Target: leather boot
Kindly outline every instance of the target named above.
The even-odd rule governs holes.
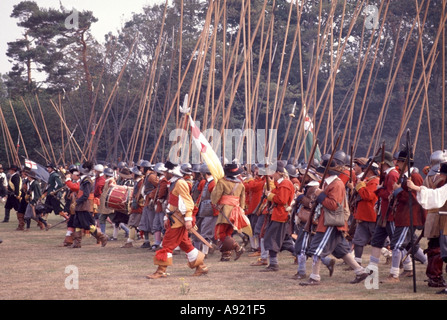
[[[244,247],[240,246],[235,240],[234,242],[234,246],[233,248],[235,252],[235,256],[234,261],[238,260],[245,251]]]
[[[62,246],[65,247],[71,246],[73,243],[73,238],[70,234],[70,236],[65,236],[64,242],[63,242]]]
[[[167,266],[158,265],[158,267],[156,271],[153,274],[149,275],[146,276],[147,279],[156,279],[163,278],[167,277],[167,272],[166,274]]]
[[[25,226],[25,220],[24,218],[25,214],[23,213],[17,213],[18,226],[16,230],[19,231],[23,231]]]
[[[198,250],[198,255],[195,261],[189,262],[188,260],[188,266],[191,268],[196,268],[195,273],[194,272],[193,276],[200,276],[208,273],[208,269],[206,265],[203,262],[205,258],[205,254],[203,252],[199,251]]]
[[[92,234],[93,237],[96,238],[98,244],[101,243],[101,246],[104,247],[106,246],[108,240],[107,236],[103,234],[97,229]]]
[[[80,231],[75,231],[73,234],[73,246],[72,244],[71,248],[81,248],[82,232]]]
[[[443,261],[441,257],[441,252],[439,247],[429,248],[424,251],[427,255],[427,262],[426,274],[428,278],[428,287],[444,287],[445,283],[442,276],[443,268]]]

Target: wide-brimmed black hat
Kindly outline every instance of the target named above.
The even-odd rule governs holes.
[[[33,171],[27,171],[25,172],[27,176],[33,178],[33,179],[37,179],[37,176],[35,172]]]
[[[225,175],[230,176],[236,176],[242,173],[243,171],[242,167],[235,163],[232,163],[224,165],[224,171]]]
[[[19,167],[18,166],[13,164],[14,165],[12,165],[7,169],[9,170],[18,171],[19,169]]]

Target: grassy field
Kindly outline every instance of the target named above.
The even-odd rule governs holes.
[[[209,274],[198,278],[190,276],[194,271],[187,267],[184,254],[174,255],[174,264],[167,269],[171,276],[163,279],[149,280],[144,277],[155,270],[153,263],[154,253],[140,247],[143,241],[139,240],[134,248],[125,249],[119,247],[126,241],[124,231],[120,231],[118,241],[108,243],[106,247],[100,247],[92,237],[84,237],[81,249],[61,247],[65,234],[64,224],[47,231],[40,230],[33,220],[30,232],[16,231],[17,224],[16,213],[12,211],[10,223],[0,223],[0,238],[3,242],[0,246],[1,265],[0,280],[0,300],[181,300],[243,300],[247,301],[288,300],[443,300],[446,296],[434,294],[440,289],[427,287],[424,265],[417,263],[417,293],[413,292],[412,278],[403,278],[399,284],[379,284],[379,289],[367,289],[364,283],[348,284],[354,278],[354,274],[338,261],[333,276],[329,277],[326,267],[321,267],[322,283],[318,287],[302,287],[297,280],[291,278],[296,272],[296,266],[290,252],[279,253],[280,271],[272,273],[259,272],[261,267],[253,267],[249,264],[256,260],[245,254],[237,261],[219,262],[220,254],[216,253],[207,257],[206,263],[209,268]],[[67,289],[66,285],[67,277],[72,276],[75,269],[78,273],[78,289]],[[388,274],[389,268],[384,259],[380,266],[380,278],[384,279]],[[62,220],[51,213],[48,218],[49,223],[54,224]],[[364,265],[369,261],[369,248],[365,248]],[[0,206],[0,220],[4,217],[3,206]],[[112,227],[108,224],[107,234],[111,235]],[[311,263],[309,258],[307,267],[309,272]]]

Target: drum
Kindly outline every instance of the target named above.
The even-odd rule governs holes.
[[[105,206],[110,209],[118,211],[129,214],[130,204],[130,200],[133,188],[125,186],[117,185],[113,185],[115,186],[110,187],[107,193],[105,200]]]

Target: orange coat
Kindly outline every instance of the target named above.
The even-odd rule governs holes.
[[[252,214],[258,205],[261,200],[265,184],[265,180],[261,177],[257,177],[249,181],[244,183],[244,184],[246,191],[247,196],[246,197],[246,203],[247,205],[246,214]]]
[[[354,211],[354,218],[357,220],[371,222],[376,222],[377,218],[377,215],[374,208],[378,198],[375,192],[379,183],[379,178],[375,176],[363,180],[357,184],[356,188],[358,195],[359,200],[356,205]]]
[[[345,199],[346,195],[345,183],[339,178],[336,178],[328,185],[325,183],[324,191],[317,197],[317,201],[322,204],[321,213],[318,222],[316,230],[318,232],[326,232],[328,227],[324,225],[324,212],[325,208],[335,211],[338,207],[338,205],[343,203]],[[348,229],[346,222],[344,227],[337,227],[338,230],[343,231],[347,231]]]
[[[267,197],[268,200],[274,203],[274,207],[272,211],[271,221],[283,222],[287,222],[289,213],[286,209],[291,203],[294,198],[295,191],[293,183],[287,179],[283,179],[280,183],[276,183],[275,187]]]

